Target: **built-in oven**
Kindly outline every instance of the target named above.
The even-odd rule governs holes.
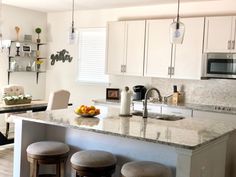
[[[215,78],[219,78],[236,79],[236,54],[226,53],[207,53],[203,55],[202,75],[202,79]]]

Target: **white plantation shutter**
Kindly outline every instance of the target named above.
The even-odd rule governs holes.
[[[105,75],[105,60],[106,38],[106,29],[104,28],[90,28],[86,29],[81,29],[79,33],[79,65],[78,80],[79,82],[92,83],[108,83],[108,75]]]

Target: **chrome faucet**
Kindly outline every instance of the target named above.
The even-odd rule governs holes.
[[[160,92],[157,88],[152,88],[148,89],[145,95],[145,99],[143,105],[144,106],[143,111],[143,118],[147,118],[148,116],[147,105],[147,101],[149,93],[154,90],[157,92],[159,98],[158,98],[160,102],[162,102],[162,98]]]

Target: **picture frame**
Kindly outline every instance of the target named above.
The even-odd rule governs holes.
[[[120,89],[116,88],[107,88],[106,91],[106,99],[109,100],[119,100],[120,98]]]
[[[29,45],[25,45],[25,43],[22,47],[22,52],[27,53],[31,53],[31,46]]]

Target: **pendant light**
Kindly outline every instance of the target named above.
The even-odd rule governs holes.
[[[78,32],[74,26],[74,0],[72,0],[72,25],[69,32],[69,44],[76,44],[77,42],[78,36]]]
[[[174,21],[170,26],[170,42],[173,44],[182,44],[184,38],[185,28],[184,24],[181,22],[180,21],[179,16],[180,0],[178,0],[178,4],[177,17]]]

